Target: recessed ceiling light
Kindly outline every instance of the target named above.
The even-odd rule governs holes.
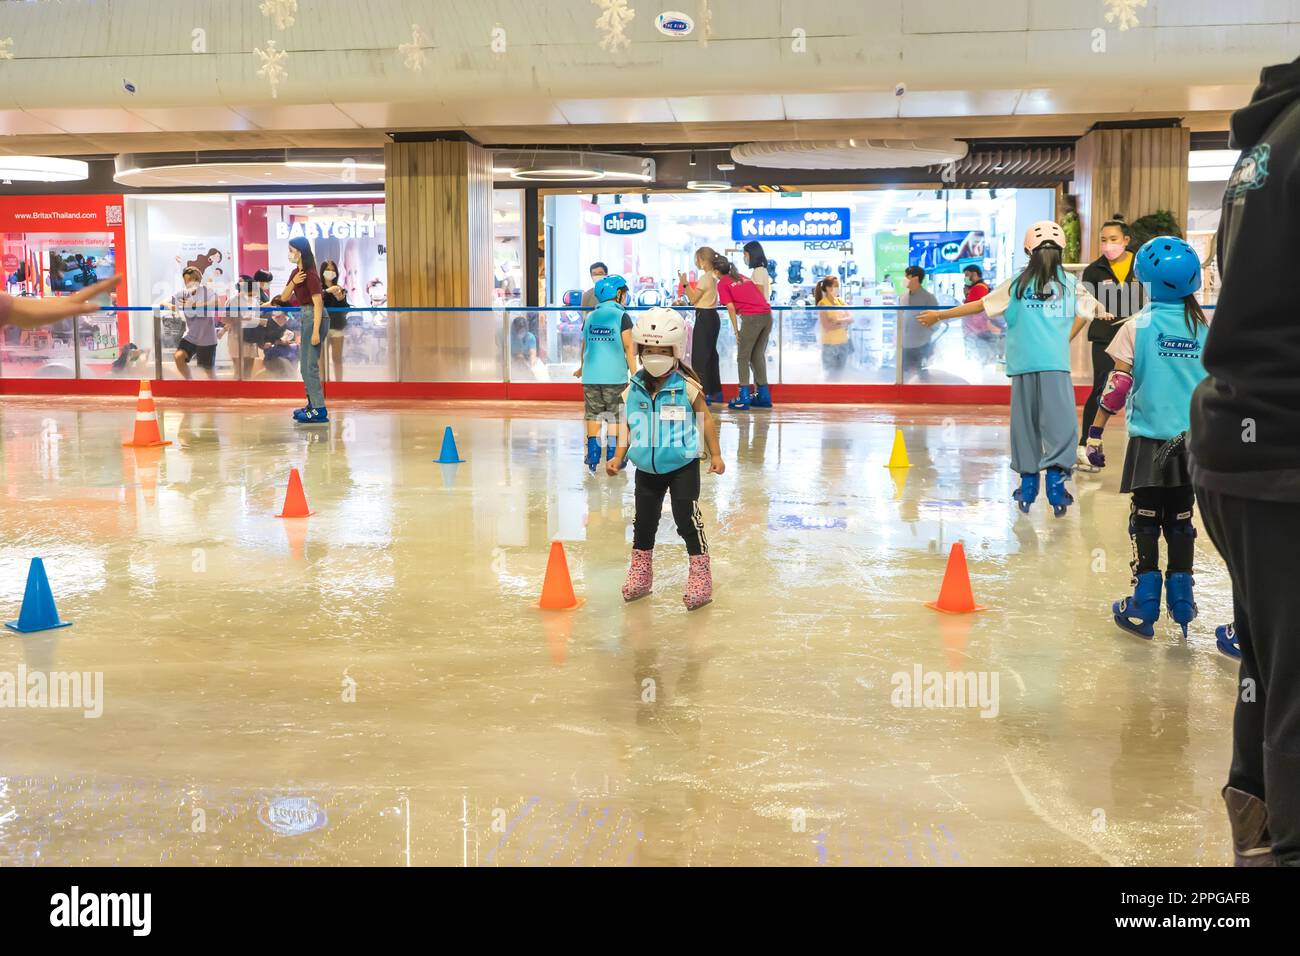
[[[718,171],[727,172],[734,171],[736,167],[734,163],[730,162],[724,162],[722,163],[718,163],[716,167]]]
[[[593,169],[556,167],[531,167],[522,169],[515,169],[510,174],[513,179],[525,181],[593,181],[602,179],[605,173],[601,170]]]
[[[716,192],[727,191],[733,188],[729,182],[718,180],[692,180],[687,182],[687,189],[694,191],[703,191]]]
[[[0,178],[12,181],[47,182],[65,182],[86,180],[88,176],[88,163],[81,161],[54,157],[34,156],[0,156]]]

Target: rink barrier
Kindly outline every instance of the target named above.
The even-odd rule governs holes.
[[[82,326],[100,316],[124,313],[153,313],[153,393],[160,397],[288,399],[302,397],[302,384],[298,379],[242,380],[242,362],[234,361],[235,378],[205,379],[166,379],[162,371],[170,362],[170,351],[156,346],[162,339],[162,310],[148,306],[123,306],[72,319],[73,377],[4,377],[0,362],[0,395],[97,396],[136,395],[140,370],[127,370],[122,377],[83,377]],[[581,402],[583,389],[577,381],[545,382],[511,380],[510,325],[517,316],[557,315],[574,317],[583,310],[554,306],[532,307],[388,307],[366,306],[324,311],[344,314],[395,313],[491,314],[500,316],[500,381],[327,381],[326,396],[346,400],[489,400]],[[925,311],[923,306],[773,307],[776,367],[771,386],[773,398],[780,403],[1009,405],[1010,384],[902,383],[902,364],[898,359],[898,325],[894,330],[894,342],[881,351],[893,350],[894,383],[782,382],[786,322],[791,315],[827,311],[858,313]],[[383,329],[390,337],[388,359],[400,352],[400,323],[390,323]],[[301,307],[262,306],[261,313],[296,313]],[[1075,385],[1076,405],[1085,402],[1091,387]],[[724,397],[729,400],[737,394],[736,384],[723,384]],[[245,345],[240,334],[235,340],[239,357]],[[678,311],[691,314],[694,308],[677,306]],[[960,318],[947,324],[960,329]],[[632,307],[629,312],[645,311],[645,307]],[[0,353],[8,347],[0,342]]]

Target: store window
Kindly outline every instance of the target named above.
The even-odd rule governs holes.
[[[11,295],[43,297],[71,294],[125,269],[125,232],[123,196],[117,195],[0,197],[0,255],[3,263],[4,291]],[[104,312],[32,331],[6,325],[0,342],[0,375],[7,377],[75,377],[79,361],[83,378],[110,374],[130,334],[126,313],[113,310],[114,305],[127,302],[128,285],[124,282],[104,303]]]
[[[517,307],[523,304],[525,287],[524,278],[523,212],[524,190],[497,189],[493,194],[493,249],[494,271],[493,279],[495,304],[504,307]]]

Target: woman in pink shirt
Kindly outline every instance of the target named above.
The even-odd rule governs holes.
[[[772,326],[771,308],[761,287],[735,270],[726,257],[717,254],[712,262],[717,278],[718,301],[727,307],[737,344],[738,379],[740,387],[738,397],[728,404],[731,409],[746,410],[751,407],[770,408],[772,404],[768,382],[766,362],[766,349]],[[752,369],[755,390],[752,396],[749,388]]]

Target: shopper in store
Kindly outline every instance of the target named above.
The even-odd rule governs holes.
[[[737,398],[727,404],[729,408],[747,411],[750,407],[771,408],[772,404],[767,375],[766,350],[772,326],[771,308],[759,285],[736,270],[727,258],[719,254],[714,257],[713,268],[716,275],[719,302],[727,307],[737,345],[738,378],[740,386]],[[752,370],[755,390],[752,398],[749,387]]]
[[[697,273],[695,284],[690,284],[685,273],[679,273],[679,284],[689,302],[695,309],[692,338],[691,364],[700,379],[707,406],[723,401],[718,350],[718,339],[721,327],[718,309],[717,275],[714,271],[713,261],[717,254],[711,247],[703,246],[696,250],[694,257]]]
[[[345,331],[347,326],[349,303],[345,289],[341,286],[339,269],[335,260],[327,260],[321,265],[322,292],[324,305],[328,313],[328,350],[322,349],[321,380],[343,381],[343,358]]]
[[[1083,282],[1108,311],[1115,316],[1114,321],[1093,320],[1088,324],[1087,337],[1091,345],[1093,373],[1092,389],[1084,405],[1080,438],[1077,452],[1078,470],[1092,472],[1098,470],[1087,459],[1087,432],[1095,417],[1105,384],[1115,364],[1107,350],[1123,323],[1142,309],[1145,304],[1144,289],[1135,272],[1130,227],[1121,215],[1117,214],[1104,223],[1100,232],[1101,256],[1088,265],[1082,275]]]
[[[922,267],[913,265],[906,268],[904,272],[906,287],[899,299],[898,305],[911,310],[898,312],[900,351],[904,382],[913,372],[922,381],[929,380],[926,365],[932,351],[933,328],[917,320],[922,308],[933,309],[939,306],[936,297],[922,285],[927,275]]]
[[[589,271],[592,287],[584,291],[581,300],[581,309],[586,312],[596,308],[599,304],[594,287],[600,280],[608,275],[608,268],[605,263],[598,261],[591,264]]]
[[[289,257],[295,268],[280,298],[298,307],[301,327],[299,346],[299,363],[308,403],[305,407],[293,413],[294,420],[301,424],[328,424],[328,416],[320,372],[320,358],[327,327],[324,320],[323,288],[310,243],[305,237],[295,237],[289,240]]]
[[[265,305],[269,303],[273,295],[270,289],[273,282],[273,277],[272,273],[264,269],[258,269],[252,276],[253,281],[257,287],[260,304]]]
[[[839,277],[832,274],[821,279],[814,288],[814,300],[818,308],[818,335],[822,348],[821,359],[823,370],[828,381],[836,381],[842,378],[852,352],[852,345],[849,338],[849,328],[854,320],[851,313],[842,309],[846,302],[840,297]]]
[[[292,378],[293,370],[299,358],[299,350],[298,346],[300,326],[296,318],[290,314],[279,310],[266,313],[266,324],[263,331],[262,358],[264,370],[267,375],[276,378]],[[278,295],[270,300],[272,305],[283,305]]]
[[[744,258],[747,266],[751,271],[750,278],[759,288],[765,301],[771,303],[771,296],[772,282],[770,265],[761,244],[756,241],[749,241],[743,247]]]
[[[967,356],[985,365],[1000,358],[999,344],[1004,331],[996,323],[985,312],[981,311],[963,318],[962,324]],[[991,291],[984,279],[981,267],[971,263],[963,269],[964,293],[964,303],[982,300]]]
[[[218,341],[225,332],[225,326],[219,323],[222,314],[214,293],[203,284],[203,275],[197,268],[186,267],[182,274],[184,289],[172,300],[172,308],[185,319],[185,331],[174,354],[175,364],[182,377],[188,379],[192,378],[189,363],[197,357],[198,364],[208,378],[215,378],[215,355]]]

